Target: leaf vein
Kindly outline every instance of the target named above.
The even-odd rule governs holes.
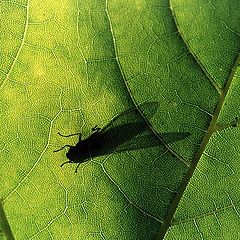
[[[211,76],[207,70],[201,62],[197,56],[193,51],[183,35],[183,34],[179,25],[175,14],[171,3],[171,0],[169,0],[170,10],[176,27],[180,36],[188,50],[196,62],[210,82],[221,96],[223,90],[222,89],[214,80]]]
[[[103,170],[103,171],[111,182],[113,183],[113,185],[117,187],[119,191],[130,204],[134,206],[134,207],[145,215],[157,221],[158,222],[162,223],[162,221],[156,217],[149,213],[145,211],[140,207],[132,201],[129,198],[124,192],[118,184],[113,180],[104,167],[102,163],[101,166]]]
[[[28,1],[26,7],[26,18],[24,31],[22,40],[19,48],[16,55],[10,68],[7,74],[0,87],[0,89],[2,89],[4,85],[9,78],[11,73],[15,66],[18,59],[20,53],[22,49],[25,42],[26,37],[27,33],[27,31],[29,23],[29,0]]]
[[[136,108],[148,125],[150,129],[153,133],[161,142],[171,153],[183,163],[187,166],[189,167],[189,165],[188,161],[181,156],[179,155],[166,143],[164,141],[155,130],[139,108],[127,83],[127,81],[120,62],[118,56],[115,38],[110,17],[108,10],[108,0],[106,0],[106,12],[109,23],[111,33],[113,42],[114,50],[115,55],[118,67],[125,85],[127,92],[128,92],[131,99]]]

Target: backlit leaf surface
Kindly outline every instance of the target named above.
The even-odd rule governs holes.
[[[134,1],[114,0],[99,1],[87,0],[72,1],[66,0],[60,1],[19,0],[15,1],[1,1],[0,98],[0,159],[0,196],[4,211],[0,216],[1,237],[11,239],[11,234],[17,239],[164,239],[240,239],[239,202],[239,143],[240,129],[237,122],[240,117],[239,98],[240,3],[236,0],[211,1],[155,0],[138,0]],[[76,164],[59,167],[66,159],[65,150],[56,153],[52,152],[65,144],[76,145],[78,137],[62,138],[57,133],[69,134],[79,132],[86,138],[96,124],[102,127],[108,124],[115,115],[149,101],[157,101],[159,106],[156,114],[150,120],[142,108],[139,114],[149,122],[148,134],[175,132],[189,132],[190,136],[185,139],[153,147],[111,154],[95,158],[82,164],[77,174],[74,173]],[[5,215],[13,233],[6,227]]]

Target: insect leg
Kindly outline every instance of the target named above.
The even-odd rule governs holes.
[[[58,134],[59,135],[63,137],[68,137],[76,135],[80,135],[81,137],[81,133],[77,133],[68,135],[62,135],[59,131]]]
[[[94,131],[98,132],[102,129],[100,128],[96,125],[92,128],[92,131]]]
[[[82,162],[78,163],[78,164],[75,170],[75,173],[77,173],[77,171],[81,163]]]
[[[61,167],[67,163],[72,163],[72,161],[67,161],[62,164],[59,166]]]
[[[57,152],[65,148],[66,147],[73,147],[70,145],[64,145],[64,146],[57,150],[52,151],[54,152]]]

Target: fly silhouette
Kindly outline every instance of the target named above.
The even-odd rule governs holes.
[[[140,106],[125,111],[117,115],[102,129],[97,126],[92,128],[92,134],[85,139],[81,140],[81,133],[77,133],[69,135],[63,135],[59,133],[58,134],[63,137],[68,137],[76,135],[79,135],[79,141],[76,146],[66,145],[59,149],[53,152],[58,152],[66,147],[70,147],[66,155],[69,160],[60,165],[62,166],[68,163],[78,163],[78,164],[75,170],[76,173],[80,164],[92,158],[116,152],[120,152],[140,149],[157,146],[162,143],[159,138],[163,139],[168,138],[167,143],[178,141],[183,139],[190,135],[188,132],[174,133],[164,133],[159,135],[159,137],[150,130],[148,121],[146,119],[151,119],[158,109],[158,102],[146,102],[139,105]],[[144,117],[140,114],[139,109],[144,113]]]

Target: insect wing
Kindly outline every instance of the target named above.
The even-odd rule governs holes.
[[[110,152],[118,151],[119,146],[123,144],[127,144],[127,142],[136,136],[149,129],[148,120],[151,119],[156,112],[158,107],[158,102],[147,102],[139,105],[139,106],[125,111],[115,117],[98,133],[98,137],[95,140],[102,142],[102,151],[107,153]],[[142,111],[143,115],[139,112]]]

